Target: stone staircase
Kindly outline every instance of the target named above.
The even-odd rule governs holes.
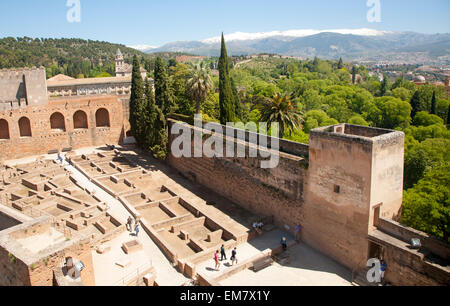
[[[287,251],[283,252],[280,253],[274,256],[273,257],[275,261],[276,262],[281,265],[285,265],[289,264],[290,260],[290,253],[288,249]]]

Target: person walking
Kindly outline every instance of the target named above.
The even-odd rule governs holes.
[[[218,271],[219,271],[220,265],[221,265],[219,261],[219,251],[217,250],[214,256],[215,266],[215,270]]]
[[[383,260],[381,260],[380,267],[380,274],[381,278],[380,278],[382,286],[384,283],[385,273],[386,271],[387,265],[385,261]]]
[[[232,262],[232,266],[234,266],[234,263],[238,264],[237,253],[237,248],[234,248],[232,252],[231,260]]]
[[[284,252],[285,251],[287,250],[287,241],[286,237],[282,237],[281,242],[280,242]]]
[[[227,260],[226,254],[225,247],[226,246],[222,245],[221,250],[221,261],[225,260],[223,259]]]
[[[136,224],[135,231],[136,235],[135,233],[136,237],[138,237],[139,232],[140,228],[139,224]]]
[[[127,220],[127,230],[130,232],[132,232],[132,226],[133,220],[130,215],[129,218]]]

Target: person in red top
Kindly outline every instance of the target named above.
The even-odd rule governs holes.
[[[221,265],[219,261],[219,251],[217,250],[214,256],[215,264],[215,268],[218,272],[219,271],[220,265]]]

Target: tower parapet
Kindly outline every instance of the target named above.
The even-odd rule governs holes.
[[[366,254],[364,250],[368,248],[367,235],[374,227],[379,217],[390,219],[395,219],[401,209],[403,197],[404,143],[404,132],[345,124],[341,124],[312,130],[310,134],[309,175],[305,205],[305,241],[327,253],[334,254],[336,259],[347,266],[352,267],[359,264]],[[321,232],[325,228],[333,228],[325,235]],[[316,228],[319,223],[321,228]]]
[[[2,104],[1,108],[5,108],[8,104],[12,109],[16,103],[19,107],[28,106],[38,106],[48,104],[46,78],[46,72],[44,67],[38,68],[34,67],[32,68],[10,69],[4,69],[0,70],[0,104]]]

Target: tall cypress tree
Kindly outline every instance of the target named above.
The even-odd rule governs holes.
[[[450,104],[449,106],[447,116],[447,120],[446,123],[448,127],[450,124]]]
[[[145,105],[144,86],[140,70],[140,66],[139,61],[136,54],[133,59],[132,82],[130,101],[130,119],[131,131],[136,140],[137,144],[141,146],[143,145],[143,138],[142,138],[144,134],[142,122],[144,109]]]
[[[415,115],[419,112],[421,111],[421,107],[420,94],[418,90],[414,93],[414,94],[412,98],[410,103],[412,107],[411,118],[414,119]]]
[[[431,106],[431,114],[436,115],[437,115],[437,106],[436,95],[436,91],[433,91],[432,101]]]
[[[173,92],[169,80],[164,63],[160,57],[157,57],[155,64],[155,69],[154,73],[155,81],[155,98],[156,104],[165,115],[172,113],[175,109],[175,100]]]
[[[233,78],[231,78],[231,83],[234,101],[235,114],[236,118],[237,119],[241,119],[242,121],[242,117],[243,111],[241,103],[237,89]]]
[[[340,57],[337,67],[338,70],[343,68],[343,62],[342,57]]]
[[[224,37],[222,32],[221,55],[219,61],[219,83],[220,97],[219,101],[220,111],[220,120],[221,124],[225,124],[228,122],[233,122],[235,117],[235,108],[234,99],[229,72],[229,68],[228,57]]]
[[[356,68],[354,65],[352,68],[352,84],[356,84]]]
[[[143,130],[144,132],[144,136],[143,138],[145,146],[147,149],[151,147],[153,134],[153,127],[156,115],[154,109],[155,103],[152,85],[151,84],[147,77],[145,83],[145,102],[143,118],[142,122],[144,126]]]
[[[154,157],[160,159],[165,159],[167,156],[168,137],[167,126],[167,122],[165,117],[160,108],[156,105],[155,100],[153,94],[153,90],[151,84],[147,79],[146,84],[146,144],[148,148],[152,151]]]
[[[383,80],[381,84],[380,95],[381,97],[385,96],[387,92],[389,89],[389,82],[388,78],[386,74],[383,74]]]

